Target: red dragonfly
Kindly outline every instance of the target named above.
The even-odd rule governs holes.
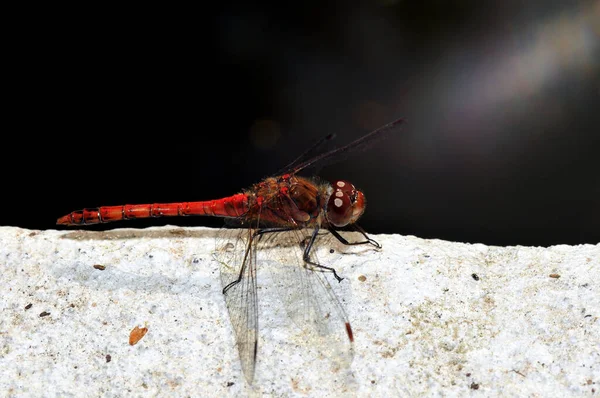
[[[233,220],[238,229],[226,231],[218,241],[216,259],[220,262],[223,291],[235,335],[243,372],[250,385],[254,378],[258,346],[257,265],[267,258],[288,266],[290,270],[278,275],[280,285],[285,285],[285,299],[288,303],[288,313],[297,324],[303,326],[310,324],[322,334],[344,334],[351,347],[354,338],[350,322],[341,304],[323,275],[328,272],[341,283],[342,279],[333,267],[319,263],[314,248],[323,229],[344,245],[371,245],[377,248],[382,247],[367,235],[356,223],[366,209],[365,195],[347,180],[337,180],[331,184],[312,178],[300,177],[298,173],[310,167],[338,161],[350,152],[367,147],[402,124],[404,119],[398,119],[371,132],[347,145],[307,159],[328,137],[316,144],[286,167],[281,174],[267,178],[244,191],[228,197],[207,201],[149,204],[106,206],[75,211],[58,219],[56,224],[72,226],[95,224],[121,220],[155,217],[201,215],[223,217]],[[352,242],[343,237],[340,230],[349,228],[358,231],[365,239]],[[283,254],[290,251],[290,246],[302,247],[302,256]],[[311,231],[303,236],[303,230]]]

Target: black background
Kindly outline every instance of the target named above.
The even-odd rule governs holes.
[[[403,128],[383,141],[321,171],[322,179],[349,179],[365,192],[369,205],[360,225],[372,233],[400,233],[422,237],[500,245],[538,245],[596,243],[600,241],[599,115],[600,77],[600,9],[597,2],[468,2],[380,0],[357,3],[318,2],[316,7],[294,3],[258,4],[228,2],[219,9],[209,4],[196,9],[126,9],[38,10],[15,31],[11,56],[4,58],[13,71],[5,76],[10,86],[2,145],[3,194],[0,224],[35,229],[53,229],[56,218],[76,209],[103,205],[204,200],[230,195],[278,171],[322,136],[335,132],[337,147],[401,116],[407,120]],[[223,221],[206,218],[171,218],[122,222],[92,228],[137,227],[167,224],[221,226]]]

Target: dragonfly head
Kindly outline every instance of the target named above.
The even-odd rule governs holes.
[[[341,180],[333,181],[332,188],[332,192],[328,200],[326,211],[326,217],[329,223],[336,227],[343,227],[349,224],[356,222],[364,212],[366,207],[366,201],[363,193],[356,189],[354,185],[347,181]]]

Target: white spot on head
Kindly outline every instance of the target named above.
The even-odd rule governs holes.
[[[341,191],[336,191],[335,194],[336,197],[343,197],[344,195],[345,194]]]
[[[341,188],[345,186],[345,183],[342,181],[338,181],[336,185]]]
[[[340,199],[336,199],[338,198],[334,199],[334,205],[337,207],[341,207],[343,205],[343,201]]]

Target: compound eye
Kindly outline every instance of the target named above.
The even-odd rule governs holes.
[[[333,192],[330,197],[327,206],[327,219],[334,227],[343,227],[356,221],[364,212],[365,204],[364,195],[354,187],[354,185],[346,181],[339,180],[334,182],[333,187]]]
[[[330,223],[337,227],[343,227],[349,223],[352,215],[352,203],[349,196],[345,193],[339,190],[335,190],[333,194],[330,196],[327,207],[327,217]]]

